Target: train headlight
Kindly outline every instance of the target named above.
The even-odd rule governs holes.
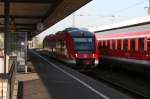
[[[76,52],[75,56],[77,57],[78,56]]]
[[[95,57],[95,54],[92,54],[93,57]]]

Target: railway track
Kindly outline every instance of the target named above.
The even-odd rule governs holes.
[[[124,75],[117,73],[119,74],[114,74],[114,72],[110,71],[108,71],[101,69],[98,68],[90,72],[84,74],[86,74],[86,75],[91,77],[102,82],[103,82],[108,85],[111,86],[116,89],[131,96],[132,97],[134,98],[132,99],[150,99],[150,84],[149,84],[150,82],[147,77],[147,81],[146,79],[145,81],[145,79],[146,77],[142,78],[140,78],[141,77],[143,76],[139,75],[136,76],[139,76],[133,79],[133,78],[135,75],[130,75],[130,78],[129,76],[130,73],[127,75],[124,74]],[[138,78],[140,79],[138,79],[136,78],[140,77]],[[144,83],[141,83],[142,82]]]
[[[150,99],[150,80],[148,79],[147,80],[143,80],[147,78],[138,79],[139,77],[141,78],[142,76],[141,75],[137,75],[137,77],[134,76],[136,75],[132,75],[132,77],[128,72],[128,75],[121,75],[125,73],[124,72],[121,74],[117,72],[117,74],[111,71],[112,72],[103,69],[97,68],[96,68],[91,71],[87,72],[81,72],[88,76],[92,77],[92,78],[104,83],[105,84],[111,87],[116,89],[117,90],[121,91],[121,92],[131,96],[132,97],[134,98],[132,99]],[[50,59],[55,62],[58,62],[58,60],[57,60],[53,58],[50,58],[48,55],[44,55],[42,52],[42,56],[43,56]],[[144,83],[143,83],[138,86],[139,83],[139,82],[143,82],[144,81]],[[69,65],[67,64],[66,64],[64,65]],[[143,84],[144,86],[141,85]],[[59,61],[61,63],[63,62],[61,62]],[[136,83],[137,81],[138,83]],[[145,84],[147,85],[144,85]]]

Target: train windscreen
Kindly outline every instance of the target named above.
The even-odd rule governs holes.
[[[77,52],[84,52],[82,51],[89,53],[91,53],[95,51],[95,39],[91,37],[83,37],[85,38],[78,37],[74,37],[73,39],[74,43],[74,47]]]

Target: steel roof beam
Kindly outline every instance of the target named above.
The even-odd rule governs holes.
[[[29,27],[34,26],[37,24],[31,24],[19,23],[14,24],[17,26],[31,26]],[[1,25],[5,26],[4,25],[4,24],[0,24]]]
[[[18,31],[22,30],[20,31],[34,31],[34,29],[30,28],[21,28],[17,27],[16,30]],[[0,27],[0,31],[4,31],[4,28]]]
[[[14,15],[10,15],[11,18],[16,18],[29,19],[41,19],[43,17],[39,16],[20,16]],[[4,15],[0,15],[0,18],[4,18],[5,16]]]
[[[16,30],[23,30],[34,31],[34,29],[32,28],[16,28]]]
[[[59,4],[64,0],[57,0],[54,2],[56,3],[52,5],[54,6],[51,6],[43,17],[42,20],[43,21],[48,17],[50,16],[48,15],[51,15]]]
[[[55,0],[10,0],[10,3],[40,3],[44,4],[51,3],[55,3]],[[0,0],[0,2],[4,2],[6,0]]]
[[[15,25],[26,26],[35,26],[37,24],[31,24],[27,23],[29,24],[23,23],[15,23]]]

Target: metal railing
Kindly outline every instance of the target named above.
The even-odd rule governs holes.
[[[10,64],[9,75],[8,83],[9,85],[9,96],[10,98],[8,99],[11,99],[13,95],[13,92],[15,81],[16,68],[17,62],[17,57],[16,56],[12,56],[12,58],[11,56],[9,61],[12,61],[12,64]]]
[[[8,68],[9,72],[5,74],[4,73],[0,75],[0,80],[1,86],[0,84],[1,88],[0,92],[2,93],[0,93],[1,95],[0,99],[4,99],[2,98],[7,99],[12,99],[13,94],[13,90],[15,81],[16,67],[17,63],[16,60],[17,62],[17,57],[15,56],[10,56],[9,61],[9,67]]]

